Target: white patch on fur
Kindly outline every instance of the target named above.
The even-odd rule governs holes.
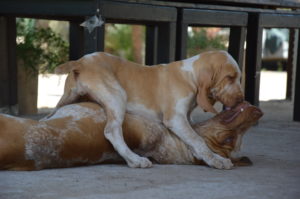
[[[99,52],[95,52],[88,54],[84,55],[84,59],[85,58],[89,59],[95,57],[93,56],[97,56]]]
[[[41,121],[37,124],[30,127],[27,131],[24,136],[25,142],[25,155],[26,159],[35,161],[35,165],[37,169],[56,166],[54,167],[66,166],[71,165],[72,161],[68,163],[64,160],[61,159],[59,154],[64,143],[65,139],[68,135],[68,131],[69,132],[85,133],[77,126],[77,122],[85,118],[92,118],[95,123],[105,122],[106,116],[103,109],[100,108],[95,110],[94,109],[75,104],[71,104],[63,107],[57,110],[50,118],[46,118]],[[58,119],[66,118],[68,117],[72,117],[65,121],[65,128],[57,128],[53,126],[47,124],[47,121]]]
[[[72,105],[69,105],[62,107],[56,111],[54,115],[53,115],[49,118],[43,119],[43,121],[51,120],[54,119],[70,117],[71,116],[73,121],[77,121],[82,119],[84,118],[91,117],[96,123],[103,122],[106,120],[106,116],[103,109],[100,108],[95,110],[90,108],[75,104],[70,104]]]
[[[195,61],[199,59],[200,59],[200,55],[195,55],[197,56],[194,56],[190,58],[186,59],[182,61],[183,63],[182,68],[181,66],[181,70],[191,72],[192,72],[193,74],[194,70],[193,66]]]
[[[194,95],[195,94],[191,93],[189,95],[183,98],[177,100],[175,107],[175,109],[176,113],[187,114],[188,111],[191,105],[192,97],[193,99]]]
[[[98,109],[94,110],[90,108],[78,105],[68,105],[61,108],[57,110],[55,114],[49,118],[45,119],[37,124],[30,127],[24,136],[25,142],[25,155],[26,159],[30,160],[34,160],[36,168],[52,167],[53,166],[58,167],[71,165],[72,161],[68,163],[60,158],[59,154],[64,143],[65,138],[68,136],[68,132],[84,133],[77,125],[77,121],[88,117],[93,119],[95,123],[103,122],[107,119],[103,109]],[[47,124],[46,122],[55,119],[67,118],[65,117],[70,117],[72,118],[65,121],[66,128],[57,128]]]
[[[25,158],[29,160],[34,160],[37,169],[57,167],[68,167],[73,165],[76,163],[82,163],[95,164],[100,163],[106,160],[119,160],[120,156],[116,153],[104,153],[97,161],[92,161],[83,157],[79,157],[67,160],[62,159],[60,156],[61,151],[67,139],[70,132],[75,133],[84,134],[84,131],[78,128],[76,121],[72,120],[68,120],[66,123],[66,128],[57,128],[49,125],[45,122],[40,122],[36,125],[32,126],[25,134],[24,138],[26,143],[25,144]]]
[[[67,121],[65,129],[57,128],[49,125],[45,122],[40,122],[36,125],[31,126],[27,131],[24,136],[25,142],[25,158],[28,160],[34,160],[36,168],[39,169],[47,167],[58,166],[65,166],[65,161],[60,158],[59,154],[63,146],[65,137],[66,137],[68,132],[72,131],[72,132],[76,131],[82,134],[82,131],[77,127],[75,122],[71,120],[72,121]]]
[[[152,120],[157,121],[161,121],[161,120],[155,111],[149,109],[142,104],[130,103],[130,101],[127,105],[126,110],[130,113],[134,114],[141,115],[146,118]]]
[[[182,140],[193,148],[197,147],[198,148],[198,152],[200,147],[200,151],[202,151],[202,145],[206,146],[204,142],[201,137],[196,134],[190,125],[187,119],[187,113],[189,109],[191,102],[191,101],[194,96],[193,92],[189,94],[189,95],[185,97],[178,100],[177,101],[175,108],[176,113],[175,114],[171,120],[167,121],[167,126],[171,128],[174,133],[182,139]]]

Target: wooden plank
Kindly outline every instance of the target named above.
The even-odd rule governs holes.
[[[255,4],[251,6],[251,4],[247,4],[248,1],[241,0],[244,4],[245,5],[233,4],[226,4],[226,5],[209,0],[200,0],[202,1],[196,0],[192,1],[192,0],[187,1],[181,0],[168,1],[158,0],[119,0],[117,1],[127,2],[140,3],[152,5],[163,6],[171,6],[179,8],[197,8],[201,9],[222,10],[240,11],[249,12],[261,12],[276,13],[280,12],[281,13],[288,13],[291,11],[287,9],[279,10],[274,10],[274,7],[283,7],[281,6],[275,6],[277,5],[269,6],[262,6]],[[300,8],[300,6],[299,2],[295,5],[291,4],[290,6],[286,6],[284,7],[296,8]],[[282,2],[286,2],[286,0],[275,0],[273,1]],[[264,1],[265,0],[260,1],[263,3]]]
[[[300,86],[300,29],[298,29],[298,38],[296,40],[298,45],[297,50],[297,57],[296,55],[297,60],[295,80],[294,100],[293,120],[296,121],[300,121]]]
[[[300,5],[299,1],[295,0],[286,0],[282,1],[276,0],[246,0],[248,1],[242,0],[204,0],[204,2],[208,2],[212,4],[218,4],[231,5],[235,5],[239,6],[241,5],[249,7],[261,7],[265,6],[276,7],[288,7],[286,8],[293,7],[300,7]],[[190,2],[198,2],[197,0],[193,0]]]
[[[175,60],[175,49],[176,29],[176,23],[172,22],[174,23],[163,23],[158,25],[158,36],[157,55],[157,63],[159,64],[164,63],[168,63]]]
[[[237,62],[242,72],[243,69],[244,59],[244,47],[246,36],[246,28],[244,27],[231,27],[230,30],[229,44],[228,51],[233,57]]]
[[[46,0],[41,1],[35,0],[2,0],[0,3],[0,14],[6,14],[25,17],[28,16],[70,16],[74,17],[79,16],[90,16],[96,14],[96,7],[95,0],[79,0],[75,1],[67,0],[56,1]]]
[[[268,14],[262,13],[264,14],[261,14],[260,26],[267,28],[300,28],[300,15],[296,15],[278,14]]]
[[[176,8],[157,6],[148,5],[133,3],[124,3],[108,1],[101,1],[100,4],[100,14],[105,18],[122,20],[142,21],[147,22],[145,21],[154,22],[175,22],[177,18],[177,13]]]
[[[248,14],[243,12],[225,11],[210,10],[194,9],[183,9],[182,17],[182,21],[191,25],[199,25],[220,26],[246,26],[247,22]]]
[[[158,36],[158,27],[156,26],[152,26],[148,25],[146,28],[146,54],[145,61],[146,65],[155,65],[157,61],[157,54]]]
[[[245,73],[246,74],[245,81],[245,99],[251,103],[257,106],[259,105],[259,91],[260,75],[261,63],[262,41],[262,27],[259,26],[260,22],[260,15],[254,13],[249,15],[249,20],[247,30],[248,34],[247,35],[247,43]]]

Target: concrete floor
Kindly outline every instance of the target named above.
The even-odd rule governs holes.
[[[254,127],[245,135],[241,155],[247,156],[253,161],[254,165],[250,167],[241,167],[230,170],[218,170],[202,166],[166,165],[156,165],[149,169],[131,169],[123,165],[103,165],[63,169],[54,169],[31,172],[0,171],[0,199],[97,199],[124,198],[128,199],[135,198],[153,198],[172,199],[181,198],[230,199],[298,199],[300,195],[300,123],[291,122],[292,105],[288,102],[265,102],[260,104],[265,113],[258,126]],[[197,118],[202,118],[202,114],[196,112]]]

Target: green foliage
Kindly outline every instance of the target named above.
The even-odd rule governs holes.
[[[23,61],[27,71],[33,75],[37,75],[39,72],[44,73],[49,72],[53,72],[55,67],[60,64],[68,60],[68,43],[64,40],[56,33],[52,29],[48,28],[36,28],[34,19],[30,19],[18,18],[17,21],[17,58]]]
[[[188,35],[187,44],[187,56],[189,57],[200,53],[204,51],[213,50],[226,50],[225,42],[225,38],[222,36],[218,36],[211,38],[210,39],[207,35],[207,32],[205,28],[201,28],[200,31],[193,31]]]
[[[133,60],[132,47],[132,39],[131,37],[132,31],[131,27],[127,25],[116,24],[114,25],[106,25],[106,30],[107,32],[105,40],[105,51],[109,52],[109,53],[123,57],[129,60]]]
[[[133,49],[132,40],[131,33],[132,35],[132,30],[131,26],[127,25],[117,24],[111,25],[113,24],[110,24],[106,25],[105,51],[110,53],[127,59],[133,61]]]

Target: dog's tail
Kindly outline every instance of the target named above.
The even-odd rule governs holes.
[[[60,65],[55,68],[55,73],[58,74],[65,74],[70,72],[76,69],[78,65],[77,65],[76,61],[70,61],[66,63]]]

